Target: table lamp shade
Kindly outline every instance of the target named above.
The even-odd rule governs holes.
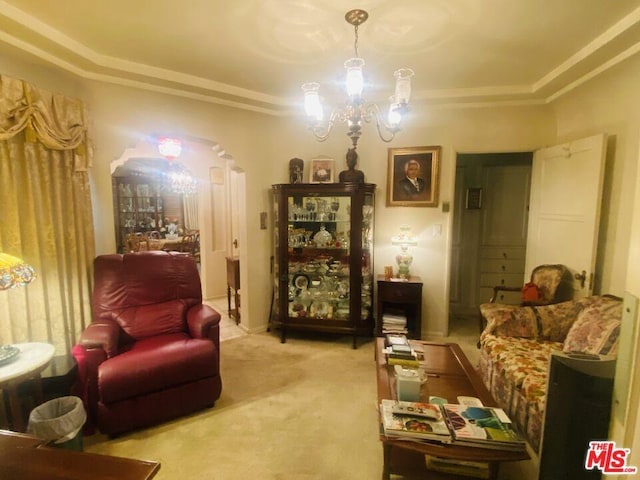
[[[26,285],[31,282],[36,278],[35,272],[32,266],[28,264],[21,259],[4,253],[0,253],[0,290],[6,290],[20,286]]]

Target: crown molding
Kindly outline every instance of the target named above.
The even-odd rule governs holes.
[[[285,98],[254,91],[196,76],[101,54],[4,1],[0,0],[0,41],[10,45],[43,61],[85,79],[141,89],[275,116],[297,115],[302,111],[301,99]],[[552,70],[530,85],[516,85],[415,91],[413,97],[415,102],[453,108],[459,107],[542,104],[551,102],[640,51],[640,6]]]

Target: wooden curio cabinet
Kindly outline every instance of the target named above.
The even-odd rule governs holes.
[[[357,348],[357,336],[371,336],[373,332],[373,238],[375,185],[358,183],[336,183],[332,184],[273,184],[274,216],[274,298],[270,321],[272,327],[280,329],[281,341],[285,342],[288,329],[353,335],[353,347]]]
[[[161,183],[160,178],[133,175],[124,177],[113,177],[114,205],[116,220],[116,231],[118,252],[125,253],[125,241],[128,234],[141,232],[156,231],[161,228],[164,217],[164,208],[161,193]]]

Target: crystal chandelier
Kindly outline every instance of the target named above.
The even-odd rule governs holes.
[[[195,194],[197,191],[197,182],[185,168],[180,165],[175,163],[170,163],[168,172],[166,173],[167,185],[170,191],[177,194]]]
[[[370,102],[365,102],[362,96],[364,82],[362,69],[365,63],[363,59],[358,56],[358,27],[368,19],[368,13],[360,9],[354,9],[346,13],[345,20],[354,27],[355,33],[354,49],[355,57],[345,61],[346,75],[346,87],[348,98],[344,105],[334,109],[328,121],[324,121],[323,109],[319,95],[319,83],[306,83],[302,85],[305,101],[305,111],[307,116],[309,127],[319,142],[327,139],[334,125],[338,123],[348,125],[348,134],[355,148],[361,133],[363,121],[369,123],[374,119],[380,138],[385,142],[390,142],[398,132],[403,118],[408,111],[408,107],[411,91],[411,77],[415,74],[411,69],[403,68],[398,70],[393,74],[396,79],[395,94],[390,97],[390,106],[386,120],[377,104]]]
[[[174,161],[182,154],[182,142],[176,138],[162,136],[157,138],[158,149],[159,153],[163,155],[168,161],[168,170],[164,173],[166,188],[171,192],[177,194],[193,194],[197,192],[197,182],[186,168]]]

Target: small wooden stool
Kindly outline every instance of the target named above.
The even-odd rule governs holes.
[[[235,320],[236,324],[240,324],[240,296],[239,292],[240,288],[240,281],[239,258],[235,257],[226,257],[227,273],[227,286],[228,308],[228,315]],[[234,309],[231,308],[231,292],[232,288],[234,292]]]

